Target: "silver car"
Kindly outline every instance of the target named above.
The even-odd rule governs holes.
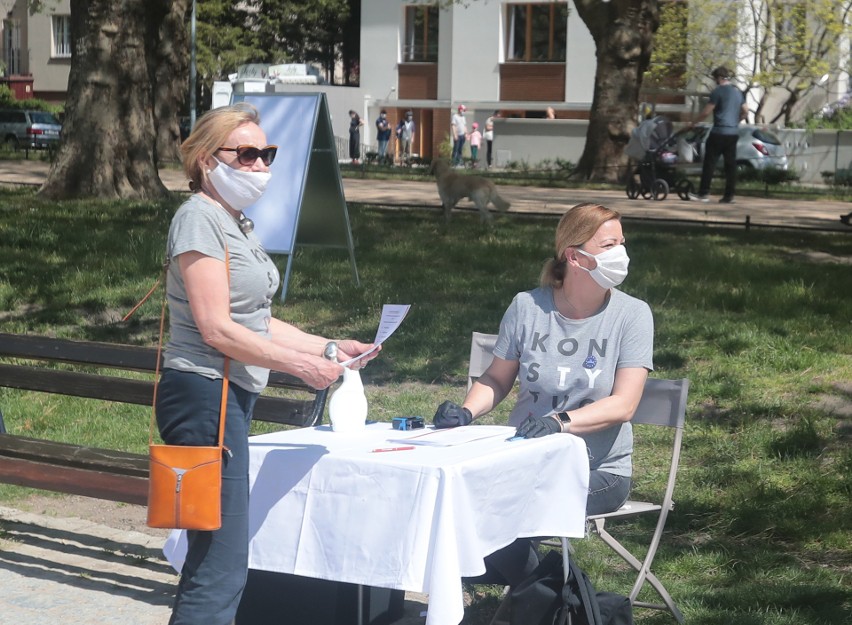
[[[12,149],[38,149],[55,147],[59,141],[62,127],[60,122],[49,112],[34,110],[6,109],[0,111],[0,140]]]
[[[739,171],[747,171],[751,169],[761,170],[769,168],[788,170],[788,160],[785,147],[780,138],[771,130],[763,126],[745,124],[741,124],[738,128],[739,135],[736,148],[736,160]],[[683,151],[683,146],[691,146],[695,151],[696,158],[692,162],[698,163],[702,162],[705,151],[705,143],[711,127],[709,124],[699,124],[694,127],[681,130],[673,134],[667,145],[680,146],[679,151]],[[720,158],[720,167],[722,162]]]

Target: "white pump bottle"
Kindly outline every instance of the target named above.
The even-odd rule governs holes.
[[[364,430],[368,411],[368,405],[359,371],[346,368],[343,373],[343,384],[333,393],[329,402],[329,415],[333,432],[355,432]]]

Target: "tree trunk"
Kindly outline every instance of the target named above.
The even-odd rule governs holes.
[[[147,199],[167,196],[168,192],[159,178],[155,161],[155,131],[151,77],[146,60],[150,33],[146,10],[147,0],[71,0],[71,33],[73,44],[66,115],[60,149],[40,193],[47,197],[60,199],[86,197]]]
[[[156,132],[155,163],[180,162],[180,142],[179,111],[188,93],[188,71],[190,51],[187,18],[190,11],[191,0],[150,0],[147,4],[149,14],[149,29],[147,40],[153,44],[153,54],[148,66],[152,68],[151,81],[153,87],[154,113]]]
[[[577,12],[595,39],[597,61],[594,92],[589,125],[584,151],[578,164],[578,173],[587,179],[614,181],[624,179],[628,160],[622,153],[635,126],[643,75],[650,62],[654,35],[659,25],[659,9],[657,0],[612,0],[606,3],[599,0],[574,0]]]

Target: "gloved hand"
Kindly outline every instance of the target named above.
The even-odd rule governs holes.
[[[433,419],[433,423],[438,429],[469,425],[473,420],[472,413],[468,409],[449,401],[444,401],[438,408]]]
[[[520,436],[528,439],[540,437],[561,432],[562,430],[562,425],[553,415],[547,415],[549,416],[529,417],[519,425],[514,436]]]

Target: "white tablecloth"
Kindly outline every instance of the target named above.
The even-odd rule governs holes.
[[[536,439],[508,441],[515,428],[476,425],[449,431],[395,431],[386,423],[378,423],[357,434],[333,433],[328,425],[252,437],[250,444],[250,568],[430,594],[426,625],[446,625],[460,622],[463,616],[462,576],[477,576],[485,571],[483,558],[519,537],[552,536],[583,537],[589,468],[584,441],[572,435],[554,435]],[[178,531],[166,542],[166,557],[179,570],[186,550]],[[373,449],[406,445],[405,438],[417,443],[414,449],[375,453]],[[458,443],[466,430],[476,433],[476,440]]]

